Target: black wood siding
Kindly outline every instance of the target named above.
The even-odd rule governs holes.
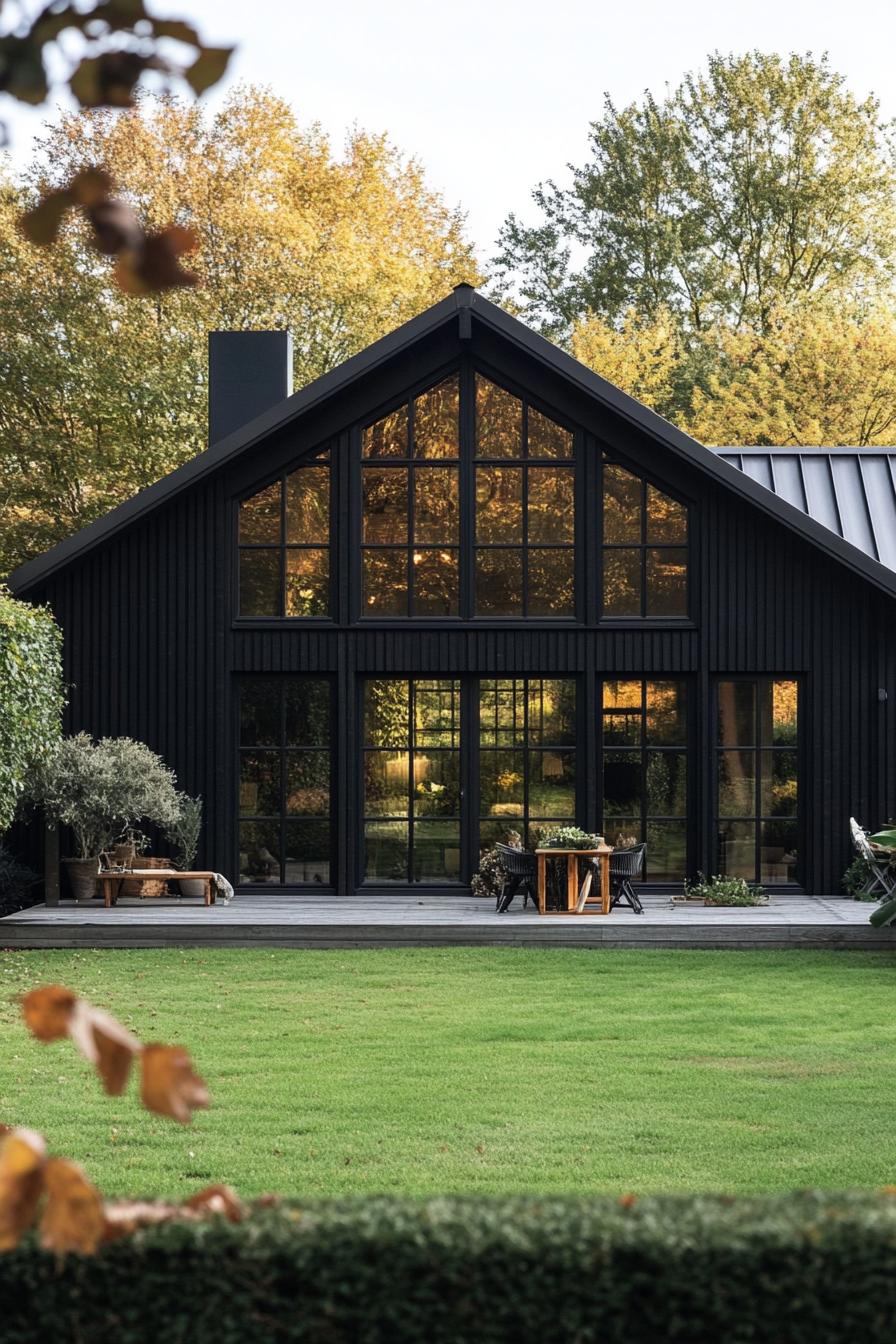
[[[849,857],[848,815],[875,823],[896,813],[896,642],[892,601],[802,539],[611,417],[494,338],[473,351],[494,371],[524,385],[584,430],[584,505],[596,489],[596,464],[602,445],[691,499],[693,626],[685,628],[526,624],[404,622],[353,628],[348,623],[349,472],[338,472],[334,499],[338,621],[308,625],[234,622],[234,497],[324,442],[342,459],[350,452],[349,427],[405,386],[435,373],[469,346],[440,339],[401,360],[297,432],[272,437],[267,449],[184,493],[58,574],[45,588],[22,596],[49,601],[65,633],[65,673],[72,686],[67,727],[100,735],[128,734],[149,743],[176,770],[181,787],[206,799],[206,823],[199,863],[230,871],[234,861],[234,764],[231,690],[234,673],[317,672],[334,676],[340,693],[336,755],[343,780],[356,777],[354,685],[363,674],[578,674],[592,716],[598,675],[689,675],[695,687],[699,832],[702,838],[695,865],[711,871],[711,686],[715,675],[744,673],[801,677],[804,757],[800,783],[806,829],[805,886],[815,893],[836,892]],[[338,889],[350,888],[357,875],[357,820],[348,789],[343,788],[337,818]],[[581,750],[593,751],[597,728],[590,724]]]

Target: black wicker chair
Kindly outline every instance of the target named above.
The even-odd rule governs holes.
[[[522,889],[524,897],[523,908],[527,906],[530,896],[537,907],[537,861],[534,853],[503,844],[497,843],[496,849],[500,857],[500,865],[506,875],[506,879],[498,895],[496,903],[496,913],[505,913],[509,908],[518,890]]]
[[[610,868],[611,910],[620,905],[626,905],[636,914],[643,914],[643,905],[630,882],[640,876],[643,870],[647,845],[643,843],[628,849],[615,849],[610,858]],[[594,866],[599,873],[598,864]]]

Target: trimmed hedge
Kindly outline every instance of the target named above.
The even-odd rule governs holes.
[[[311,1344],[598,1344],[747,1344],[891,1344],[896,1330],[896,1197],[807,1193],[768,1198],[664,1197],[638,1199],[630,1208],[611,1198],[435,1199],[420,1203],[383,1198],[256,1209],[244,1224],[212,1223],[159,1226],[107,1247],[95,1258],[70,1257],[60,1262],[30,1243],[0,1257],[0,1338],[6,1344],[76,1340],[91,1344],[205,1344],[261,1344],[265,1341],[302,1341]]]

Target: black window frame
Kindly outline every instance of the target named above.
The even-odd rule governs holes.
[[[463,380],[460,369],[456,367],[427,380],[371,418],[367,416],[358,428],[358,455],[360,466],[355,472],[359,483],[359,525],[353,532],[353,543],[358,549],[358,597],[361,619],[385,621],[442,621],[455,622],[461,618],[463,550],[463,531],[461,521],[463,510]],[[406,525],[407,537],[404,543],[365,541],[364,536],[364,470],[404,471],[407,481]],[[457,540],[448,543],[415,542],[417,472],[427,473],[440,468],[456,472],[458,508]],[[417,455],[415,434],[416,404],[419,398],[455,377],[458,385],[458,429],[457,454],[453,457],[426,457]],[[420,613],[413,610],[415,590],[414,553],[421,550],[453,551],[456,558],[458,612],[447,614]],[[367,551],[403,552],[405,557],[406,595],[406,611],[402,613],[368,612],[365,603],[365,555]],[[365,456],[364,451],[364,432],[404,408],[407,416],[407,453],[403,456]]]
[[[711,836],[713,869],[722,875],[720,822],[750,822],[754,828],[754,875],[745,879],[751,883],[777,890],[802,887],[804,882],[805,844],[806,828],[804,798],[806,789],[805,734],[806,704],[804,677],[797,673],[757,673],[719,674],[714,677],[711,701],[711,727],[710,738],[712,749],[711,786]],[[795,817],[767,817],[762,811],[762,757],[764,753],[786,753],[796,757],[797,802]],[[763,743],[760,707],[760,688],[763,684],[771,686],[776,682],[795,683],[797,699],[796,743],[777,745]],[[754,810],[752,815],[722,815],[720,811],[720,759],[723,753],[751,751],[760,768],[754,768],[753,794]],[[754,704],[755,740],[752,744],[722,745],[719,740],[719,687],[728,682],[754,686]],[[796,860],[790,878],[775,880],[762,878],[762,829],[764,824],[792,820],[796,839]]]
[[[687,674],[621,673],[611,675],[604,673],[597,679],[597,732],[598,754],[597,779],[598,803],[601,830],[609,844],[615,844],[614,826],[621,828],[624,822],[638,820],[641,838],[647,847],[641,880],[653,884],[678,886],[691,873],[697,823],[695,775],[699,758],[696,739],[697,731],[693,677]],[[649,753],[679,754],[684,756],[685,790],[685,812],[683,817],[649,812],[647,772]],[[608,817],[606,811],[605,768],[607,751],[640,755],[640,813],[638,817]],[[685,730],[683,744],[649,743],[647,733],[647,689],[649,685],[674,683],[682,686],[685,710]],[[641,725],[638,745],[606,743],[604,727],[606,717],[624,713],[604,709],[604,690],[607,683],[632,682],[640,685],[640,708],[627,712],[638,715]],[[652,824],[682,823],[685,846],[683,872],[680,876],[652,878],[650,867],[651,855],[648,828]]]
[[[464,887],[467,883],[465,876],[465,830],[467,825],[466,806],[468,791],[465,785],[466,750],[464,744],[468,734],[465,688],[468,679],[458,674],[447,676],[421,673],[381,675],[370,673],[358,677],[359,751],[358,774],[360,837],[360,885],[367,889],[394,887],[409,891],[436,888],[450,890]],[[417,815],[414,804],[414,756],[428,751],[455,751],[458,769],[458,810],[456,814]],[[374,748],[368,745],[365,714],[366,689],[369,682],[404,682],[408,687],[408,712],[404,745]],[[366,765],[368,752],[406,752],[408,756],[407,812],[405,816],[367,813],[366,804]],[[451,822],[456,824],[459,862],[457,878],[419,879],[414,878],[414,832],[417,822]],[[416,713],[417,684],[442,682],[456,687],[455,711],[451,731],[457,741],[457,746],[448,748],[417,744]],[[367,876],[367,825],[372,824],[398,822],[407,825],[407,858],[404,878]]]
[[[334,444],[327,443],[278,471],[250,489],[243,490],[234,501],[234,623],[243,626],[275,623],[332,624],[336,589],[336,553]],[[322,467],[327,471],[328,493],[327,511],[328,519],[328,538],[326,543],[292,543],[287,541],[287,499],[289,478],[300,471]],[[308,615],[291,615],[286,613],[287,591],[287,556],[290,551],[325,551],[327,556],[327,601],[325,611]],[[279,613],[243,614],[241,607],[241,559],[244,552],[279,552]],[[280,493],[279,523],[281,536],[277,542],[245,542],[240,539],[241,506],[274,485],[278,485]]]
[[[235,768],[234,806],[235,830],[234,872],[237,877],[236,885],[239,890],[320,891],[330,892],[334,890],[336,824],[340,788],[337,770],[335,721],[336,707],[336,681],[332,675],[305,672],[263,673],[239,672],[233,677],[233,732]],[[319,746],[288,745],[286,741],[287,683],[299,681],[316,682],[327,687],[329,721],[328,744]],[[327,817],[289,814],[286,810],[287,776],[287,759],[291,753],[310,752],[328,756],[329,810]],[[286,826],[303,822],[327,822],[329,834],[327,882],[286,882]],[[244,813],[241,804],[242,756],[249,752],[277,754],[279,770],[279,815]],[[276,826],[279,833],[279,882],[240,881],[241,826],[245,822]],[[276,686],[279,696],[279,740],[276,746],[244,743],[241,729],[243,687],[252,682]]]
[[[660,483],[640,468],[605,450],[600,455],[598,466],[599,497],[598,582],[598,620],[601,625],[679,627],[693,624],[694,598],[694,511],[690,501],[665,483]],[[640,488],[640,541],[605,542],[605,513],[606,499],[605,472],[608,467],[620,468],[636,480]],[[675,615],[648,613],[648,553],[663,550],[685,550],[685,612]],[[639,552],[640,610],[637,614],[608,613],[605,608],[605,558],[607,551],[635,551]],[[684,508],[686,537],[684,542],[656,542],[648,540],[648,491],[650,487]]]
[[[474,854],[483,851],[482,837],[483,825],[492,824],[502,819],[485,815],[482,800],[483,757],[501,752],[523,754],[523,811],[521,816],[506,816],[506,830],[519,830],[524,848],[533,848],[530,829],[533,824],[544,822],[556,827],[577,825],[583,810],[582,799],[585,781],[581,773],[581,763],[586,755],[581,732],[582,700],[579,676],[574,672],[563,674],[497,674],[477,677],[471,683],[471,694],[475,696],[475,794],[471,822],[475,827]],[[560,752],[569,753],[574,759],[572,816],[562,817],[532,816],[530,804],[531,764],[534,756]],[[530,687],[534,684],[558,681],[569,683],[573,692],[574,735],[572,744],[542,742],[534,746],[530,740]],[[482,726],[483,689],[487,683],[508,682],[522,683],[523,719],[522,742],[507,746],[483,745]]]

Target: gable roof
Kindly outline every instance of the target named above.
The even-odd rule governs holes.
[[[9,576],[10,587],[19,594],[34,587],[197,482],[239,457],[274,431],[282,429],[449,322],[459,321],[461,335],[469,336],[473,321],[499,334],[513,346],[536,359],[673,454],[689,462],[736,494],[805,538],[890,595],[896,597],[896,572],[727,460],[723,454],[707,448],[610,383],[466,285],[459,285],[444,299],[215,444],[173,472],[43,554],[25,563]]]
[[[896,448],[842,447],[818,448],[768,447],[715,448],[719,456],[881,564],[896,572]]]

